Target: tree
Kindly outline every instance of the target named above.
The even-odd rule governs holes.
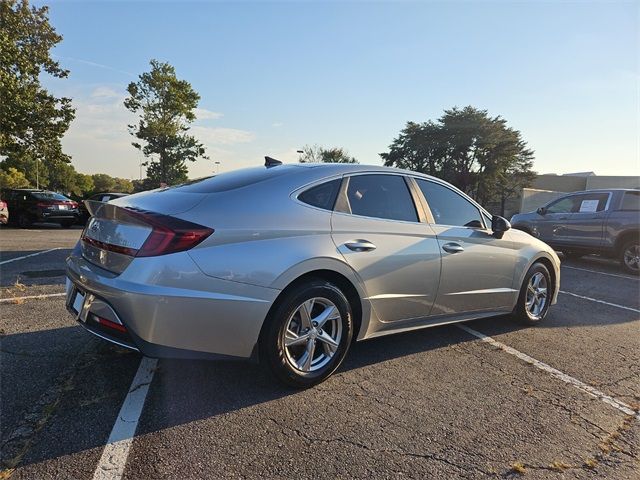
[[[131,82],[127,88],[129,95],[124,104],[127,109],[141,117],[136,125],[129,125],[130,133],[145,144],[131,142],[134,147],[141,150],[149,160],[145,163],[147,167],[147,176],[157,187],[160,183],[173,184],[188,180],[186,161],[194,161],[201,157],[207,159],[204,146],[188,133],[190,124],[196,119],[195,113],[200,97],[188,82],[177,78],[174,67],[167,63],[151,60],[151,71],[141,74],[138,82]]]
[[[26,0],[3,0],[0,4],[0,155],[5,157],[10,166],[27,173],[30,181],[35,184],[49,172],[51,163],[70,161],[70,157],[63,153],[60,141],[75,116],[75,111],[69,98],[56,98],[43,88],[40,81],[42,74],[48,74],[57,78],[65,78],[69,73],[50,57],[50,50],[63,39],[49,23],[47,7],[30,7]]]
[[[445,111],[443,116],[435,122],[429,121],[421,124],[410,122],[389,147],[389,152],[380,154],[386,166],[405,168],[436,176],[453,184],[482,203],[494,200],[501,200],[503,207],[506,200],[532,181],[535,175],[532,169],[533,151],[529,149],[520,132],[507,126],[505,120],[499,116],[490,117],[487,111],[468,106],[462,109],[455,108]]]
[[[113,191],[115,186],[115,182],[114,178],[106,174],[97,173],[92,175],[92,179],[94,184],[94,190],[96,193],[107,192]]]
[[[114,180],[114,188],[113,186],[114,191],[122,193],[132,193],[134,188],[131,180],[122,178],[115,177]]]
[[[316,145],[310,146],[308,145],[303,148],[303,153],[299,159],[300,163],[345,163],[354,164],[359,163],[354,157],[350,156],[348,152],[345,149],[336,147],[328,149]]]
[[[0,188],[25,188],[30,186],[30,184],[24,173],[23,173],[12,167],[10,167],[5,170],[0,168]]]

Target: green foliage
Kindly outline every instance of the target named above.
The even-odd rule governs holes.
[[[308,145],[303,148],[303,152],[299,160],[302,163],[344,163],[355,164],[359,163],[354,157],[350,156],[348,152],[345,149],[336,147],[328,149],[316,145],[310,146]]]
[[[115,182],[114,178],[106,174],[93,174],[92,178],[94,185],[94,192],[109,192],[113,191],[115,186]]]
[[[49,23],[47,7],[30,7],[26,0],[3,0],[0,5],[0,156],[5,156],[9,166],[26,173],[30,182],[36,184],[36,161],[41,160],[37,165],[40,178],[47,178],[48,173],[61,162],[69,163],[70,157],[63,153],[60,141],[75,116],[75,111],[69,98],[56,98],[41,86],[40,78],[44,73],[59,78],[66,78],[69,72],[61,68],[59,64],[50,57],[50,50],[63,39]]]
[[[0,169],[0,188],[23,188],[30,187],[30,183],[24,174],[16,169],[17,168],[9,167],[6,169]]]
[[[133,193],[133,184],[131,180],[122,178],[114,177],[114,191],[121,193]]]
[[[462,109],[454,108],[446,111],[440,119],[423,123],[408,122],[405,128],[389,147],[389,152],[380,154],[385,165],[408,169],[436,176],[453,184],[482,203],[494,200],[504,201],[532,181],[536,174],[532,170],[534,155],[522,138],[520,132],[507,126],[505,120],[499,116],[490,117],[487,111],[468,106]]]
[[[204,146],[188,133],[189,125],[196,119],[194,111],[198,104],[200,97],[188,82],[177,78],[174,67],[167,63],[151,60],[151,70],[139,76],[139,81],[130,83],[127,89],[130,96],[123,102],[126,108],[141,117],[136,125],[129,125],[130,133],[143,143],[133,142],[134,147],[140,149],[149,160],[145,164],[147,168],[147,177],[155,184],[165,183],[170,184],[180,183],[187,180],[187,161],[194,161],[200,158],[206,158]]]

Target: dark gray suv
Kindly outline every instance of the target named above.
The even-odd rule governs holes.
[[[514,215],[511,220],[512,226],[533,235],[569,257],[575,257],[593,253],[619,259],[623,268],[630,273],[639,274],[640,260],[640,189],[609,189],[607,190],[593,190],[570,193],[555,200],[533,212]]]

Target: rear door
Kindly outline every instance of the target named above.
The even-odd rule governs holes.
[[[440,254],[437,240],[434,233],[427,223],[421,221],[406,179],[403,175],[371,173],[345,176],[332,218],[332,238],[345,260],[360,277],[366,289],[367,297],[379,319],[385,323],[429,316],[436,296],[440,274]]]
[[[512,288],[516,261],[518,253],[507,231],[501,238],[494,235],[486,218],[475,204],[456,191],[441,183],[419,178],[414,178],[426,201],[433,219],[432,229],[436,233],[442,259],[442,267],[440,284],[432,315],[453,315],[482,310],[500,311],[513,306],[514,299],[518,292]]]

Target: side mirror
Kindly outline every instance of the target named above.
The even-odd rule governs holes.
[[[537,210],[537,212],[538,214],[543,216],[545,215],[547,211],[545,207],[539,207]]]
[[[492,223],[491,227],[494,234],[499,238],[501,238],[502,234],[511,228],[510,222],[503,217],[495,215],[492,218]]]

